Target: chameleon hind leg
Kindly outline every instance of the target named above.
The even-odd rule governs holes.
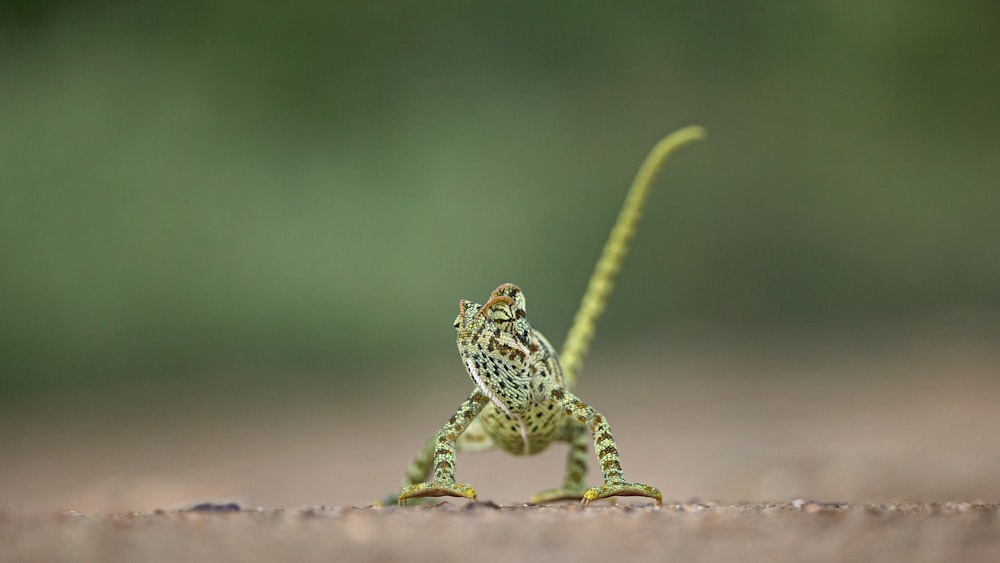
[[[437,444],[438,432],[435,432],[424,444],[408,467],[401,487],[405,487],[425,481],[430,475],[432,470],[434,458],[434,454]],[[387,506],[399,504],[399,496],[398,491],[390,494],[374,504],[381,506]],[[428,499],[413,499],[417,501],[431,502]]]
[[[398,496],[398,505],[405,506],[408,499],[426,497],[453,496],[476,500],[478,495],[472,485],[455,483],[455,443],[458,438],[490,400],[477,387],[459,407],[456,412],[438,433],[433,442],[433,465],[434,481],[424,482],[403,487]],[[419,463],[422,457],[429,458],[424,452],[429,452],[432,446],[427,445],[413,465],[420,471]]]
[[[613,438],[610,427],[605,417],[570,392],[560,388],[551,390],[551,397],[562,407],[564,412],[569,418],[578,422],[591,430],[596,454],[601,465],[604,486],[588,488],[582,496],[582,502],[585,506],[594,500],[618,496],[641,496],[655,499],[658,505],[662,503],[662,493],[656,488],[645,484],[625,481],[617,446]]]
[[[563,500],[579,500],[583,498],[588,489],[585,483],[585,477],[587,469],[588,453],[587,449],[588,441],[586,427],[573,420],[566,420],[564,440],[569,442],[570,446],[566,461],[566,471],[562,487],[542,491],[532,496],[530,502],[538,504]]]

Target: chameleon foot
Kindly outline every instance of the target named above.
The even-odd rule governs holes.
[[[657,501],[657,505],[662,505],[662,494],[657,488],[647,485],[639,483],[630,483],[622,481],[618,482],[606,483],[604,486],[591,488],[583,495],[582,503],[587,506],[591,501],[599,499],[617,496],[641,496],[651,498]]]
[[[530,502],[534,504],[541,504],[565,500],[579,500],[583,498],[588,489],[584,488],[567,489],[569,488],[555,488],[539,492],[530,498]]]
[[[422,483],[405,487],[401,491],[398,498],[398,502],[400,506],[405,506],[407,499],[423,497],[434,497],[449,496],[465,498],[473,501],[477,500],[477,494],[475,490],[471,485],[465,484],[437,482],[432,482],[428,483]]]

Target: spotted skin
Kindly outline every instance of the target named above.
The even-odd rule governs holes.
[[[562,363],[552,345],[528,323],[523,292],[515,284],[505,283],[495,289],[484,304],[461,300],[455,324],[459,357],[476,387],[443,427],[429,439],[407,471],[402,490],[386,501],[396,500],[401,505],[427,497],[453,496],[476,500],[478,495],[472,485],[455,482],[456,451],[477,451],[498,447],[514,455],[531,455],[542,451],[555,441],[570,443],[563,485],[537,494],[530,499],[535,503],[578,498],[585,505],[594,500],[620,496],[643,496],[662,504],[662,493],[651,485],[625,481],[619,452],[606,417],[572,393],[576,375],[593,337],[595,321],[601,315],[637,224],[651,183],[663,161],[677,148],[704,137],[704,129],[694,126],[677,131],[660,141],[640,168],[590,282],[563,349]],[[587,445],[592,439],[605,483],[598,487],[586,487]],[[424,481],[433,473],[433,481]]]

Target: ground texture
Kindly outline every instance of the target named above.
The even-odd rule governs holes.
[[[721,505],[698,503],[670,504],[658,509],[648,506],[609,506],[584,509],[576,505],[502,507],[482,502],[458,507],[449,503],[416,509],[322,508],[222,512],[206,510],[85,516],[71,513],[31,518],[0,516],[0,537],[7,560],[70,561],[286,561],[573,561],[581,563],[615,561],[852,561],[1000,561],[1000,521],[997,503],[827,504],[797,500],[790,503]]]

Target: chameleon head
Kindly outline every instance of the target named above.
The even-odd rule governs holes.
[[[459,312],[454,324],[457,331],[458,346],[460,350],[479,344],[485,345],[487,352],[504,351],[504,355],[516,355],[511,352],[520,353],[522,362],[529,354],[531,328],[526,319],[525,299],[519,287],[513,284],[507,283],[498,287],[492,292],[488,301],[483,305],[466,300],[460,301]]]
[[[532,393],[528,364],[533,353],[539,349],[537,344],[532,342],[533,332],[525,317],[525,301],[520,289],[516,286],[508,283],[500,286],[492,292],[488,301],[483,305],[465,300],[460,302],[459,313],[454,325],[457,331],[457,343],[459,351],[468,373],[474,382],[498,409],[507,415],[508,419],[517,422],[515,427],[524,445],[524,453],[529,451],[528,433],[520,415],[530,406]]]
[[[488,301],[482,305],[464,300],[460,304],[459,313],[454,325],[457,331],[457,346],[469,375],[479,387],[505,411],[529,400],[527,364],[531,356],[538,348],[532,337],[533,332],[525,317],[525,301],[520,289],[516,286],[508,283],[500,286],[492,292]]]

